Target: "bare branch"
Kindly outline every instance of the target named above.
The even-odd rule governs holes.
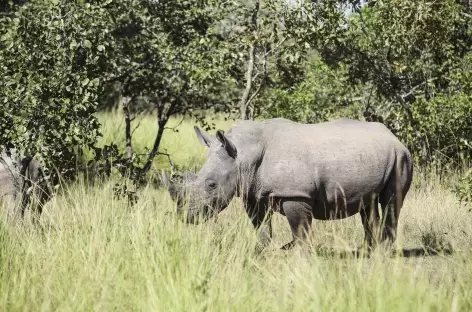
[[[131,158],[133,153],[132,144],[131,120],[130,116],[130,112],[129,105],[130,101],[126,100],[127,101],[123,100],[122,95],[121,89],[120,88],[120,93],[118,97],[118,101],[121,101],[123,109],[125,120],[125,136],[126,144],[127,158]]]
[[[435,78],[428,79],[420,83],[412,88],[411,89],[410,91],[402,95],[402,99],[404,99],[409,96],[413,94],[417,89],[427,84],[436,80],[437,80],[437,77]]]
[[[170,154],[166,153],[159,152],[158,154],[161,155],[163,155],[167,157],[170,165],[172,169],[175,167],[173,161],[171,159]]]
[[[176,126],[172,127],[165,127],[165,129],[171,130],[175,131],[176,128],[180,126],[183,122],[185,118],[185,114],[180,121]]]
[[[255,92],[252,95],[247,102],[247,104],[246,105],[251,108],[252,111],[253,109],[251,106],[251,104],[261,91],[265,85],[266,80],[267,76],[267,59],[266,57],[267,53],[264,54],[263,62],[262,67],[263,65],[263,76],[259,85]]]
[[[283,38],[282,40],[277,43],[274,47],[265,53],[264,57],[267,57],[274,53],[275,53],[275,52],[287,39],[288,38]]]
[[[141,123],[146,117],[147,116],[142,116],[144,117],[141,117],[137,124],[132,131],[131,135],[132,134],[133,135],[136,130],[140,127]],[[137,118],[135,117],[131,120],[135,120]]]

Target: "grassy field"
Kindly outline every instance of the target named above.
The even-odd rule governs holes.
[[[256,235],[239,201],[235,200],[218,218],[198,226],[183,224],[174,218],[174,206],[165,190],[149,188],[145,189],[137,205],[130,207],[112,196],[112,183],[89,188],[79,183],[49,203],[39,226],[35,227],[28,222],[19,225],[12,222],[7,209],[3,209],[0,221],[0,311],[300,311],[472,311],[472,212],[459,204],[448,188],[455,178],[440,179],[436,174],[416,178],[406,199],[400,220],[399,244],[403,249],[445,245],[454,248],[451,255],[409,257],[391,256],[379,249],[369,258],[343,257],[344,252],[357,248],[362,243],[363,233],[359,216],[340,221],[313,222],[311,242],[317,253],[306,254],[297,249],[286,252],[278,249],[291,239],[287,221],[279,214],[274,221],[275,241],[261,254],[255,254]],[[177,163],[188,167],[199,166],[204,160],[207,152],[198,143],[193,131],[193,121],[185,120],[178,133],[166,132],[163,145]],[[146,118],[135,133],[135,148],[139,150],[151,146],[155,131],[154,118]],[[104,143],[123,135],[123,125],[118,115],[100,115],[104,125]],[[223,131],[231,127],[231,122],[218,122]],[[165,159],[160,159],[155,166],[165,165]]]

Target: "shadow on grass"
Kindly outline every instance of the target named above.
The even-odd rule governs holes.
[[[387,251],[383,252],[386,255],[409,258],[417,257],[440,256],[451,255],[453,252],[452,248],[439,249],[427,248],[403,248],[405,249],[396,250],[388,252]],[[332,249],[324,247],[319,247],[314,250],[318,256],[334,257],[343,259],[344,258],[368,258],[373,253],[364,249],[350,250],[346,250]]]
[[[450,255],[454,254],[452,248],[448,248],[437,250],[439,249],[427,248],[411,248],[409,249],[404,249],[400,250],[400,252],[396,251],[395,254],[396,255],[403,257],[413,257],[430,256],[446,255]]]

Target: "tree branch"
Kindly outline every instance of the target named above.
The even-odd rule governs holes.
[[[158,121],[158,132],[155,139],[153,147],[149,155],[145,164],[142,169],[142,173],[144,174],[150,170],[153,161],[155,156],[159,154],[158,150],[162,139],[163,133],[165,129],[165,125],[169,119],[165,118],[163,119]]]
[[[274,47],[265,53],[264,57],[268,57],[269,56],[273,53],[275,53],[275,49],[276,51],[287,39],[288,38],[283,38],[282,40],[277,43]]]
[[[183,122],[185,118],[185,116],[183,116],[179,123],[175,126],[173,127],[165,127],[165,129],[171,130],[175,131],[176,128],[180,126]]]
[[[266,57],[267,53],[264,54],[263,63],[263,75],[261,79],[261,81],[258,87],[254,93],[252,95],[247,102],[247,107],[249,107],[251,112],[251,116],[253,115],[253,111],[254,109],[251,105],[251,104],[261,91],[265,85],[266,80],[267,76],[267,59]]]
[[[438,79],[437,77],[435,78],[428,79],[420,83],[413,87],[412,87],[410,91],[406,93],[401,96],[403,100],[404,99],[408,97],[408,96],[413,95],[414,92],[419,88],[430,82],[437,80]]]

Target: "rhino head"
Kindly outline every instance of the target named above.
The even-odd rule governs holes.
[[[237,182],[238,174],[236,162],[237,150],[235,146],[225,134],[220,129],[216,132],[216,139],[197,127],[194,127],[198,139],[201,144],[208,147],[209,151],[207,159],[200,171],[196,174],[186,171],[184,174],[184,184],[181,185],[171,182],[164,172],[163,177],[164,183],[167,187],[172,199],[177,203],[177,213],[182,216],[187,212],[186,222],[197,224],[201,218],[207,220],[227,207],[229,203],[236,193]],[[185,212],[185,205],[187,208]]]

